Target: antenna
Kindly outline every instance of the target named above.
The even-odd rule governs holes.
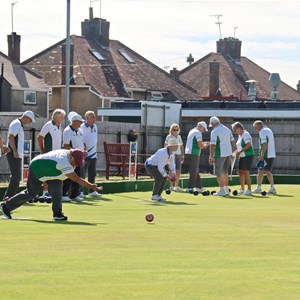
[[[240,27],[237,26],[235,27],[234,28],[234,38],[236,38],[236,30]]]
[[[13,0],[12,0],[11,7],[11,15],[12,29],[12,34],[14,31],[14,26],[13,19],[14,21],[13,15],[14,5],[18,2]]]
[[[214,24],[218,25],[219,29],[220,40],[221,38],[222,40],[221,26],[222,22],[220,22],[220,17],[224,16],[221,14],[217,14],[215,15],[210,15],[210,17],[213,17],[217,18],[217,22]]]

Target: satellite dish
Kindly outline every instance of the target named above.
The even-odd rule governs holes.
[[[72,122],[72,120],[73,116],[77,114],[76,112],[72,111],[68,114],[68,119],[71,124]]]

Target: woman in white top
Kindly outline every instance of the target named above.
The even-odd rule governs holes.
[[[184,149],[182,139],[180,135],[180,128],[178,124],[174,123],[170,126],[169,135],[166,137],[165,142],[165,147],[169,146],[168,145],[169,140],[175,138],[178,142],[179,146],[180,145],[175,153],[175,157],[176,175],[176,181],[174,182],[170,182],[170,189],[174,191],[182,191],[182,190],[179,186],[179,181],[181,174],[181,166],[184,160]]]

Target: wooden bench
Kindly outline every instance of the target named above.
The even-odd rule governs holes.
[[[106,179],[108,180],[110,175],[114,175],[121,176],[125,179],[127,169],[128,171],[129,169],[129,162],[130,144],[112,143],[108,143],[104,142],[104,150],[106,162]],[[137,178],[138,176],[138,169],[140,168],[145,169],[144,162],[140,162],[141,158],[149,157],[149,155],[138,154],[137,173]],[[111,174],[110,171],[110,167],[114,167],[119,169],[119,172],[116,174]]]

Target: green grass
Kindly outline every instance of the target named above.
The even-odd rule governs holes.
[[[103,300],[144,299],[169,300],[176,299],[270,299],[274,300],[299,299],[300,291],[300,202],[297,196],[298,186],[277,186],[279,195],[273,196],[240,197],[221,198],[212,196],[208,197],[172,193],[168,198],[169,204],[154,204],[149,201],[150,192],[105,195],[103,200],[87,200],[80,204],[64,204],[64,211],[70,221],[61,225],[50,221],[52,215],[49,204],[34,204],[21,207],[14,213],[14,217],[27,217],[31,220],[0,220],[1,231],[0,250],[0,299],[52,299],[99,299]],[[156,216],[153,223],[147,223],[143,217],[150,211]]]

